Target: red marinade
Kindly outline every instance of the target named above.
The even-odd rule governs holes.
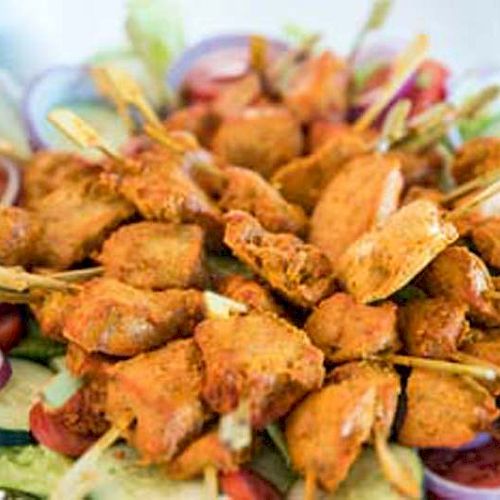
[[[437,449],[421,451],[421,455],[426,466],[431,470],[445,479],[469,486],[480,488],[491,488],[500,487],[500,441],[494,440],[478,448],[467,450]]]

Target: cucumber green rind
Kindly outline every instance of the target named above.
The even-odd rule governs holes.
[[[16,430],[0,429],[0,446],[24,446],[34,444],[35,440],[29,432],[22,430]]]

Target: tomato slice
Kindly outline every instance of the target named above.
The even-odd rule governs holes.
[[[54,415],[53,415],[45,408],[41,402],[37,402],[30,410],[30,428],[33,435],[39,443],[48,448],[70,457],[77,457],[84,453],[95,441],[95,438],[83,436],[67,429],[63,423]]]
[[[1,303],[0,306],[0,350],[5,353],[7,353],[18,344],[22,336],[23,326],[21,315],[18,308],[10,304]]]
[[[282,496],[279,492],[273,485],[256,473],[248,470],[242,470],[221,475],[220,482],[223,492],[232,500],[281,500]]]

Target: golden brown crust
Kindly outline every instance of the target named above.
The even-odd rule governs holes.
[[[407,398],[406,414],[399,435],[399,442],[405,445],[425,448],[430,447],[459,447],[471,441],[479,431],[487,431],[492,423],[499,415],[494,399],[487,391],[474,380],[466,377],[439,372],[420,369],[413,369],[409,378],[406,392]]]
[[[266,178],[270,177],[276,169],[299,155],[303,147],[303,139],[300,124],[289,111],[282,107],[270,106],[256,106],[247,108],[239,114],[227,118],[223,121],[214,138],[213,145],[213,151],[228,163],[254,170]]]
[[[482,223],[472,228],[471,236],[473,241],[483,260],[489,265],[496,268],[500,268],[500,217],[490,217],[482,222]]]
[[[349,246],[362,235],[373,228],[377,224],[381,224],[393,213],[397,210],[401,193],[403,188],[403,179],[400,169],[400,162],[396,159],[390,159],[380,154],[373,154],[357,158],[346,164],[324,189],[313,212],[310,223],[309,241],[322,250],[329,258],[335,270],[339,259]]]
[[[264,230],[258,221],[245,212],[235,211],[226,215],[226,228],[224,240],[238,258],[248,266],[274,289],[294,304],[304,307],[311,307],[331,292],[333,285],[333,277],[331,268],[328,258],[314,246],[303,242],[298,238],[290,234],[273,234]]]
[[[212,409],[219,413],[227,413],[235,409],[242,400],[249,400],[251,421],[254,427],[261,428],[286,414],[295,403],[308,392],[321,386],[324,374],[322,353],[312,345],[304,332],[295,328],[289,323],[271,314],[251,311],[247,316],[234,316],[227,319],[204,321],[196,327],[195,340],[202,352],[205,365],[205,373],[203,396]]]
[[[106,275],[139,288],[158,290],[173,288],[203,287],[207,282],[207,278],[204,266],[204,235],[202,230],[199,226],[161,223],[145,221],[121,227],[105,242],[97,260],[104,266]]]
[[[118,363],[112,368],[108,385],[107,414],[111,423],[118,424],[125,419],[133,418],[135,423],[127,433],[127,438],[139,452],[146,463],[166,463],[181,451],[188,443],[201,432],[204,423],[208,416],[199,397],[202,383],[202,360],[198,349],[192,340],[180,340],[169,343],[166,347],[136,357],[130,360]]]
[[[396,305],[389,303],[385,303],[379,306],[370,306],[358,303],[349,295],[342,293],[337,293],[320,303],[307,320],[304,328],[314,344],[322,350],[329,361],[336,362],[354,361],[389,350],[398,350],[399,342],[396,327]]]

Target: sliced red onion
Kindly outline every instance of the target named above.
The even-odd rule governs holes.
[[[17,165],[12,161],[6,158],[0,157],[0,170],[5,174],[6,182],[3,192],[0,192],[0,206],[11,206],[15,204],[18,199],[21,189],[21,174]]]
[[[238,78],[247,71],[249,60],[249,48],[250,34],[225,34],[207,38],[188,48],[171,66],[166,76],[167,84],[176,91],[180,90],[189,74],[196,78],[203,74],[203,78],[209,80],[225,80]],[[279,55],[288,49],[288,45],[283,41],[268,38],[271,57]]]
[[[12,374],[12,369],[10,364],[8,360],[3,354],[0,350],[0,389],[4,387],[6,385],[10,378]]]
[[[427,490],[437,495],[441,498],[455,500],[498,500],[500,497],[500,488],[479,488],[470,486],[466,486],[455,482],[447,480],[425,467],[425,478]]]
[[[35,150],[51,147],[47,132],[50,126],[46,119],[48,113],[57,106],[63,106],[68,103],[96,101],[103,102],[96,91],[86,66],[61,66],[47,70],[33,80],[26,91],[22,104],[23,118],[28,132],[31,148]]]

